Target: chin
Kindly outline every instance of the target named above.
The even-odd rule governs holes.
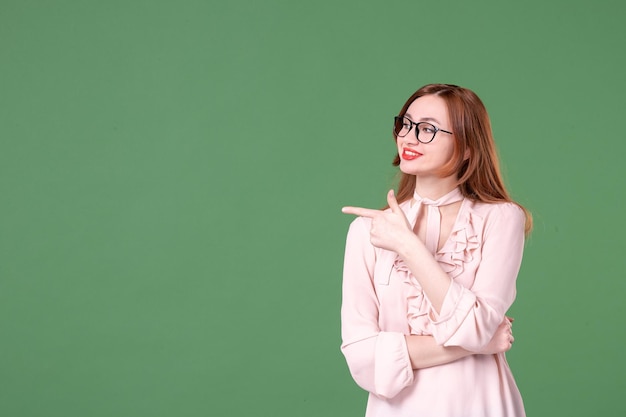
[[[405,174],[410,175],[419,175],[420,171],[420,170],[413,167],[407,166],[408,164],[409,166],[408,161],[401,161],[399,167],[400,171]]]

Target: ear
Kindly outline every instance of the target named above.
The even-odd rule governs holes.
[[[465,151],[463,159],[465,161],[469,159],[471,153],[469,148],[468,147]]]

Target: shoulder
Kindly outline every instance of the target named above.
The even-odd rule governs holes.
[[[472,213],[481,217],[486,220],[490,218],[502,218],[502,217],[513,220],[516,219],[521,220],[525,220],[525,214],[522,208],[517,204],[513,202],[509,202],[487,203],[478,201],[470,200],[469,205],[469,209]]]
[[[371,219],[364,217],[357,217],[350,223],[348,233],[349,236],[360,235],[368,235],[371,228]]]
[[[524,233],[526,218],[524,210],[517,204],[513,202],[508,202],[488,203],[476,201],[469,202],[469,212],[475,217],[480,218],[483,225],[483,230],[488,233],[489,231],[496,232],[514,231]]]

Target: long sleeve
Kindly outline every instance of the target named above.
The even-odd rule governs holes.
[[[519,207],[511,203],[493,205],[485,218],[480,254],[481,258],[472,285],[468,288],[453,280],[447,293],[439,315],[430,311],[430,327],[437,342],[446,346],[460,346],[470,351],[478,351],[489,342],[515,298],[516,292],[516,279],[521,264],[524,242],[524,213]]]
[[[356,218],[351,225],[347,236],[344,265],[341,316],[342,320],[342,350],[353,378],[360,387],[380,397],[391,398],[395,396],[404,388],[412,384],[414,376],[409,357],[404,334],[400,332],[382,332],[379,327],[379,302],[375,291],[374,276],[376,257],[376,250],[369,242],[369,220],[364,218]]]

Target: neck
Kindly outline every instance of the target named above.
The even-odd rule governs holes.
[[[457,182],[453,175],[450,177],[442,178],[428,177],[430,178],[416,177],[415,191],[420,197],[436,200],[447,194],[457,187]]]

